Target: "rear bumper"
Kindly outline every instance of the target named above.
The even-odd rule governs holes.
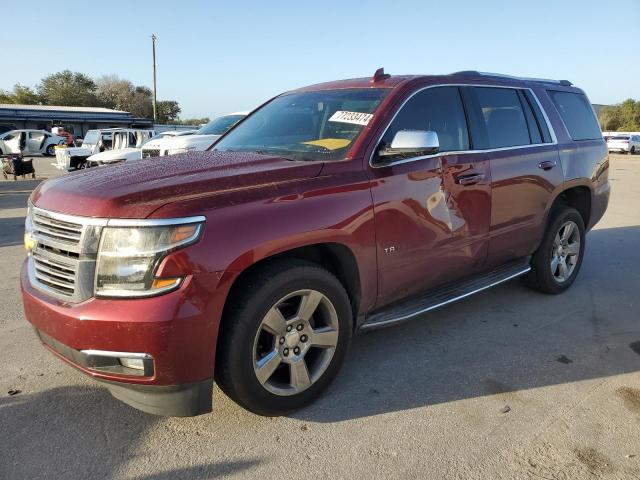
[[[64,304],[34,289],[27,280],[26,261],[22,268],[21,285],[25,316],[34,327],[43,345],[64,361],[105,384],[115,397],[137,408],[150,413],[174,416],[196,415],[211,411],[215,349],[222,305],[217,294],[218,274],[205,274],[188,278],[178,290],[158,297],[134,299],[103,299],[93,298],[76,305]],[[106,362],[99,352],[134,352],[149,360],[143,371],[123,368],[116,359]],[[90,351],[98,351],[97,357]]]

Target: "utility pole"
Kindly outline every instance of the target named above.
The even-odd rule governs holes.
[[[157,37],[152,33],[151,40],[152,38],[153,70],[153,114],[154,124],[157,120],[157,99],[156,94],[157,90],[156,67],[157,67],[156,62],[156,43]]]

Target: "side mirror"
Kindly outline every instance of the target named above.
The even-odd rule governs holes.
[[[433,131],[411,130],[401,130],[396,133],[390,145],[379,150],[378,155],[384,161],[391,161],[398,158],[408,158],[434,154],[439,152],[439,141],[437,133]]]

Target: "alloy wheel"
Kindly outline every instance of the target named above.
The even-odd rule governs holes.
[[[337,347],[339,334],[339,324],[336,309],[326,295],[315,290],[305,289],[288,294],[271,307],[262,320],[255,337],[253,348],[253,364],[255,374],[260,384],[271,393],[281,396],[295,395],[305,390],[319,380],[331,362]]]
[[[562,283],[568,280],[573,273],[579,260],[581,244],[579,227],[572,221],[566,221],[559,229],[553,241],[550,264],[551,272],[554,278],[558,283]]]

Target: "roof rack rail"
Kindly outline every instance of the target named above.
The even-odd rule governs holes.
[[[465,70],[452,73],[452,75],[480,76],[503,78],[516,80],[536,82],[543,83],[556,84],[564,86],[569,86],[573,85],[571,81],[565,80],[559,80],[514,76],[503,74],[475,71],[477,70]]]

